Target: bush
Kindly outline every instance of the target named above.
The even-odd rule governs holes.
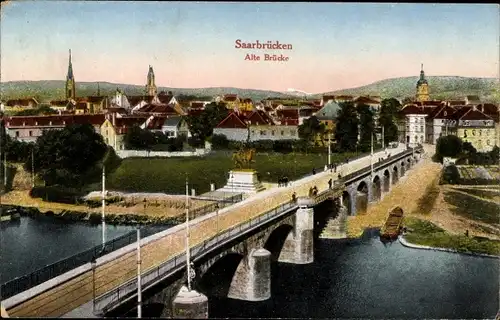
[[[276,152],[285,153],[289,153],[293,151],[293,140],[278,140],[273,142],[273,150]]]
[[[229,141],[225,135],[218,134],[214,134],[211,138],[211,141],[213,149],[219,150],[222,149],[228,149],[229,147]]]
[[[445,167],[442,173],[440,184],[458,184],[460,181],[460,174],[457,167],[454,165],[450,165],[446,167]]]
[[[57,186],[39,186],[31,189],[29,195],[33,198],[42,198],[44,201],[71,204],[80,204],[81,193],[79,191],[73,190],[66,188],[62,189],[61,187]]]

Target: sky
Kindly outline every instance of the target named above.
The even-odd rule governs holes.
[[[0,61],[1,81],[30,80],[65,80],[68,62],[68,50],[72,50],[73,69],[76,81],[96,81],[145,85],[149,65],[153,65],[157,86],[178,88],[231,87],[285,91],[292,88],[311,93],[323,92],[366,85],[382,79],[419,75],[421,62],[428,76],[499,77],[500,36],[499,7],[493,4],[452,4],[286,3],[177,2],[50,1],[49,0],[2,2],[0,25]],[[234,48],[237,39],[244,43],[272,41],[292,45],[291,50]],[[289,57],[287,61],[264,61],[265,54]],[[248,55],[260,56],[260,61],[244,60]]]

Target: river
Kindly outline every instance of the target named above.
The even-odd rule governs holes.
[[[307,265],[297,265],[278,263],[272,265],[272,298],[263,302],[251,302],[229,299],[219,299],[209,298],[209,317],[280,318],[367,318],[371,319],[404,318],[408,319],[439,318],[494,318],[499,306],[499,262],[495,259],[450,253],[406,248],[397,242],[385,246],[380,242],[377,230],[366,234],[362,240],[317,240],[315,244],[315,262]]]
[[[366,232],[362,240],[334,240],[318,239],[315,243],[315,262],[307,265],[276,263],[272,265],[272,298],[262,302],[250,302],[209,297],[209,317],[279,318],[404,318],[408,319],[423,318],[493,318],[498,308],[498,283],[499,275],[498,260],[443,252],[412,249],[404,247],[398,242],[385,245],[378,240],[378,232]],[[22,217],[20,223],[2,225],[1,241],[2,257],[0,261],[2,281],[27,273],[98,244],[101,240],[101,228],[84,223],[69,223],[46,217],[37,219]],[[133,230],[134,226],[107,226],[108,240]],[[165,227],[149,227],[148,234]],[[143,316],[159,316],[156,314],[147,314],[146,307]]]
[[[3,283],[36,270],[50,264],[96,246],[102,242],[102,225],[93,225],[83,222],[67,222],[51,217],[42,216],[37,218],[23,217],[17,222],[2,223],[0,229],[0,246],[1,250],[0,269],[0,282]],[[109,241],[135,229],[135,226],[120,226],[106,225],[106,236]],[[144,228],[143,234],[150,234],[156,231],[164,230],[166,226],[148,226]]]

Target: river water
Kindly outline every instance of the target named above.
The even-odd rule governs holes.
[[[68,257],[96,246],[102,242],[102,225],[92,225],[82,222],[75,222],[71,223],[51,217],[42,216],[37,218],[21,217],[19,222],[1,223],[0,228],[0,252],[1,256],[0,263],[0,282],[3,283]],[[134,230],[135,226],[120,226],[106,225],[106,238],[110,240]],[[165,226],[149,226],[144,229],[143,234],[164,230]]]
[[[238,317],[251,318],[367,318],[371,319],[390,318],[420,319],[425,318],[493,318],[498,309],[499,281],[499,260],[451,253],[404,248],[398,241],[387,245],[380,243],[377,231],[367,232],[362,240],[334,240],[318,239],[315,243],[315,260],[313,264],[301,265],[274,263],[272,267],[272,298],[262,302],[249,302],[224,298],[209,297],[209,316],[216,318]],[[46,217],[36,218],[22,217],[19,223],[1,224],[1,252],[0,267],[2,282],[30,272],[51,263],[97,245],[101,242],[101,227],[82,223],[69,223]],[[107,226],[107,239],[114,238],[133,230],[134,226]],[[165,229],[166,227],[149,227],[148,233]],[[154,314],[143,316],[159,316]]]
[[[221,318],[231,317],[260,318],[361,318],[373,319],[402,318],[408,319],[439,318],[494,318],[499,306],[499,260],[451,253],[406,248],[397,242],[384,246],[379,240],[377,231],[366,234],[363,240],[346,241],[320,239],[316,243],[314,263],[306,265],[297,265],[277,263],[272,266],[272,298],[262,302],[249,302],[225,298],[220,300],[209,296],[209,316]]]

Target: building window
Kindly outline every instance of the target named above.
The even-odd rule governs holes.
[[[420,132],[424,132],[424,130],[423,126],[420,126]]]
[[[291,130],[290,133],[292,136],[296,135],[296,131],[295,130]]]
[[[284,136],[284,130],[281,130],[281,136]]]
[[[251,135],[255,135],[255,130],[251,130]]]
[[[19,131],[16,131],[15,133],[16,137],[19,137]]]
[[[109,144],[109,140],[110,139],[106,138],[105,139],[106,144]]]
[[[266,135],[266,131],[265,130],[261,130],[260,133],[260,135]]]
[[[30,129],[29,134],[30,138],[32,135],[32,131]]]
[[[273,129],[271,132],[272,137],[273,136],[275,135],[275,131]]]

